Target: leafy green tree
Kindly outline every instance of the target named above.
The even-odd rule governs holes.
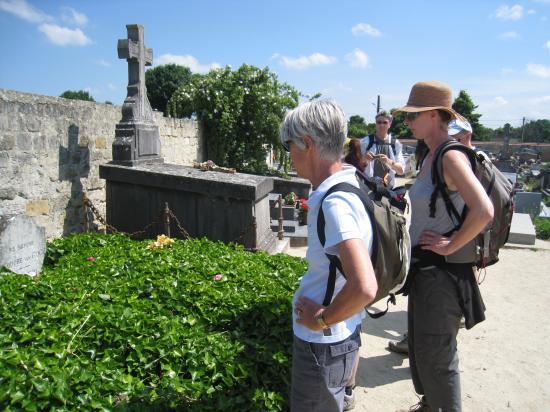
[[[403,112],[395,113],[395,108],[390,111],[393,117],[392,124],[389,131],[394,137],[398,139],[409,138],[413,138],[412,134],[410,130],[404,123],[404,117]]]
[[[267,168],[265,160],[269,148],[282,148],[279,142],[279,126],[287,110],[298,106],[299,92],[288,84],[279,82],[275,73],[270,72],[268,67],[261,69],[244,64],[239,69],[234,71],[229,67],[213,70],[204,75],[194,75],[190,82],[181,86],[174,94],[169,102],[169,112],[176,117],[188,117],[194,115],[200,120],[205,138],[207,158],[222,166],[233,167],[243,171],[265,172]]]
[[[175,64],[160,65],[145,72],[145,78],[148,98],[152,108],[163,112],[165,115],[168,114],[167,103],[177,89],[183,85],[189,83],[192,76],[191,70],[187,67]]]
[[[527,122],[524,126],[523,135],[523,141],[528,142],[533,142],[550,143],[550,120],[546,119],[531,121]],[[520,126],[519,131],[521,137],[521,128]]]
[[[474,104],[474,102],[466,91],[461,90],[455,99],[452,106],[454,109],[468,120],[472,126],[473,130],[473,140],[490,140],[493,133],[491,129],[487,128],[480,123],[479,120],[482,115],[474,112],[478,106]]]
[[[95,102],[94,98],[90,95],[88,91],[81,90],[77,91],[67,90],[60,95],[60,97],[68,99],[81,100]]]
[[[353,138],[362,138],[370,134],[375,133],[375,128],[374,124],[366,124],[364,118],[358,115],[354,115],[350,117],[348,124],[348,137]]]

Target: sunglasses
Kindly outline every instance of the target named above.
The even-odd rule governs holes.
[[[286,140],[288,141],[282,142],[281,143],[283,147],[286,152],[290,152],[289,143],[290,145],[290,140]]]
[[[404,119],[408,121],[413,121],[415,120],[419,117],[422,112],[405,112],[404,115]]]

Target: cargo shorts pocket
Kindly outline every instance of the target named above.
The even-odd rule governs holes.
[[[351,376],[354,364],[355,358],[358,354],[360,343],[354,340],[350,340],[334,345],[330,345],[329,356],[330,360],[327,361],[328,373],[328,386],[332,388],[337,387],[341,387],[345,385]]]

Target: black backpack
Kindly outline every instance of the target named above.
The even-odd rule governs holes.
[[[456,141],[448,141],[439,147],[434,156],[432,170],[432,182],[435,187],[430,200],[430,218],[435,216],[437,196],[442,195],[447,212],[456,225],[455,230],[460,228],[468,211],[466,205],[460,214],[450,200],[445,182],[442,177],[443,173],[441,161],[443,155],[449,150],[459,150],[467,155],[474,173],[486,191],[494,207],[494,214],[493,221],[489,223],[483,231],[464,247],[470,248],[469,252],[472,257],[472,261],[479,268],[483,268],[498,262],[498,256],[499,250],[508,240],[514,208],[514,198],[515,192],[512,184],[486,157],[472,149]]]
[[[368,135],[367,137],[369,138],[369,142],[365,150],[367,152],[371,149],[374,144],[375,140],[375,136],[373,135]],[[392,150],[393,156],[396,157],[396,151],[395,147],[396,141],[396,139],[392,134],[389,145],[391,146]],[[387,143],[378,143],[381,144],[389,144]]]
[[[353,193],[361,200],[368,214],[372,224],[373,242],[371,259],[378,284],[378,290],[374,300],[370,305],[388,296],[387,306],[385,311],[374,314],[367,312],[372,318],[377,318],[388,312],[389,302],[395,303],[395,295],[401,292],[407,276],[410,260],[410,240],[404,213],[408,207],[406,199],[383,186],[376,183],[359,171],[355,174],[359,183],[359,188],[347,183],[340,183],[333,186],[328,190],[322,199],[317,221],[317,233],[321,244],[324,248],[326,240],[325,229],[325,221],[322,204],[325,198],[332,193],[339,191]],[[326,292],[322,305],[327,306],[331,303],[334,292],[336,277],[336,268],[345,277],[341,262],[336,255],[325,254],[330,261]]]

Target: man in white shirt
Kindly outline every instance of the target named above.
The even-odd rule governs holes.
[[[342,151],[347,132],[347,122],[342,109],[334,102],[321,100],[306,103],[289,112],[281,124],[280,137],[282,144],[289,152],[298,175],[309,180],[314,188],[308,201],[308,248],[306,256],[309,265],[293,298],[293,329],[294,335],[292,373],[291,411],[343,411],[344,388],[351,375],[361,343],[360,332],[363,308],[376,297],[377,284],[370,257],[373,239],[370,219],[361,201],[354,193],[333,192],[323,200],[326,193],[334,185],[345,182],[359,187],[355,174],[355,168],[342,162]],[[322,305],[326,294],[330,263],[327,253],[339,257],[346,278],[337,270],[333,297],[328,305]],[[325,242],[323,247],[317,233],[318,214],[322,206],[325,223]]]
[[[405,162],[402,152],[402,144],[397,139],[393,138],[389,132],[393,118],[389,112],[383,110],[378,112],[375,119],[376,123],[376,131],[375,135],[370,135],[363,138],[361,142],[362,148],[362,152],[366,155],[367,165],[364,172],[367,176],[373,177],[381,182],[385,183],[388,188],[393,189],[395,182],[395,177],[396,173],[400,175],[404,174]]]

